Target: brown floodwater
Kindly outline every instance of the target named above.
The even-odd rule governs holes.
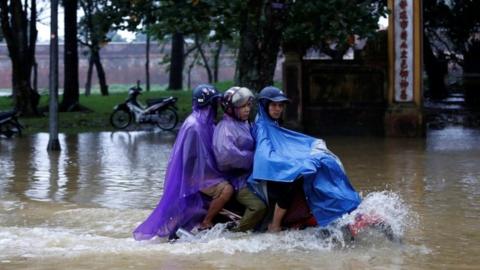
[[[451,127],[440,130],[431,130],[425,139],[408,139],[368,137],[324,137],[329,148],[340,157],[353,184],[363,197],[362,209],[382,213],[392,225],[401,242],[391,242],[378,235],[363,235],[354,243],[340,243],[318,237],[316,228],[299,231],[286,231],[276,234],[247,234],[226,232],[219,226],[192,239],[169,243],[161,239],[139,242],[132,240],[131,232],[153,209],[161,196],[165,170],[175,135],[167,132],[118,132],[86,133],[75,135],[60,135],[61,153],[47,153],[48,134],[39,134],[11,139],[0,138],[0,269],[295,269],[479,269],[480,258],[480,130]]]

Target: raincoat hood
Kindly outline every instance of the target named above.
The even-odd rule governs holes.
[[[269,117],[265,107],[260,104],[253,131],[254,138],[256,142],[252,176],[248,181],[257,194],[262,195],[261,183],[264,181],[291,182],[303,177],[303,187],[307,202],[319,225],[324,226],[343,215],[356,209],[360,202],[360,197],[351,185],[340,161],[335,155],[326,148],[324,141],[279,126],[276,121]]]
[[[206,212],[204,198],[199,191],[205,188],[219,183],[224,179],[222,174],[218,171],[212,149],[212,138],[215,127],[214,123],[216,110],[213,106],[201,107],[194,105],[192,113],[187,118],[180,129],[173,147],[167,168],[165,177],[163,194],[157,206],[146,220],[136,228],[133,233],[135,240],[145,240],[157,236],[163,237],[171,235],[180,227],[190,230],[202,220]]]

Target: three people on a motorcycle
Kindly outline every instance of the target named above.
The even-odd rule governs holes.
[[[214,123],[220,95],[214,87],[209,85],[199,85],[193,91],[193,112],[185,121],[180,130],[172,150],[166,173],[163,196],[157,206],[147,219],[134,230],[134,237],[138,240],[150,239],[155,236],[164,237],[173,237],[178,228],[189,230],[197,226],[203,229],[212,226],[212,221],[235,192],[235,197],[246,209],[236,231],[252,230],[263,219],[266,208],[265,202],[273,202],[274,208],[273,220],[269,227],[269,231],[279,231],[283,218],[293,198],[293,187],[300,184],[303,188],[304,197],[318,224],[324,226],[346,213],[355,209],[360,202],[360,197],[351,185],[338,158],[329,151],[321,140],[280,127],[278,123],[288,98],[276,87],[266,87],[260,92],[258,100],[259,104],[252,137],[248,120],[254,95],[246,88],[234,87],[225,92],[222,103],[225,114],[216,128]],[[267,195],[264,189],[266,182],[270,191]]]

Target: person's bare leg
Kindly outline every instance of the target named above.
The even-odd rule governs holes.
[[[206,215],[200,226],[200,228],[205,229],[212,227],[213,225],[212,221],[215,216],[223,209],[224,205],[228,202],[231,197],[233,193],[233,187],[230,185],[226,185],[222,191],[222,193],[210,203],[210,205]]]
[[[268,231],[271,232],[277,232],[281,231],[281,223],[287,211],[287,209],[284,209],[278,206],[278,204],[275,204],[275,208],[273,216],[272,221],[268,226]]]

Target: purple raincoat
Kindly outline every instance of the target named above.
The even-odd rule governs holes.
[[[155,236],[164,237],[173,235],[179,227],[189,230],[202,221],[206,212],[204,199],[199,191],[210,186],[217,184],[225,179],[217,169],[212,147],[212,138],[215,126],[214,121],[217,109],[210,106],[203,108],[194,105],[192,114],[188,116],[180,129],[171,153],[165,176],[163,196],[157,206],[146,220],[135,229],[133,235],[136,240],[147,240]]]
[[[255,143],[251,133],[251,124],[247,121],[238,121],[229,115],[225,113],[221,122],[220,121],[215,129],[213,137],[213,149],[219,170],[225,173],[227,178],[230,182],[236,191],[246,186],[246,181],[252,170]]]

